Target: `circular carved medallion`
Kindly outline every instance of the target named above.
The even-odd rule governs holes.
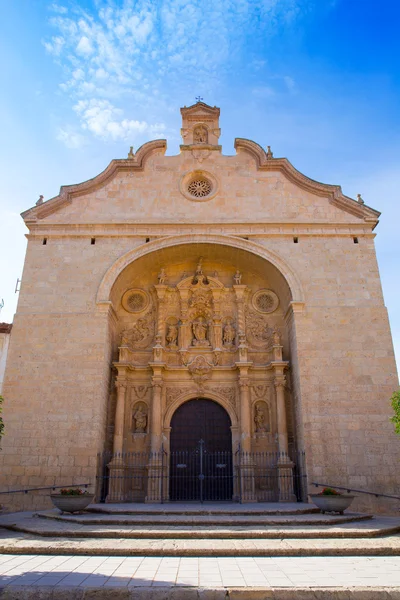
[[[198,202],[207,201],[213,198],[218,193],[218,181],[212,174],[202,170],[197,170],[185,174],[180,181],[180,191],[187,199]]]
[[[274,312],[278,308],[279,304],[279,299],[277,295],[271,290],[267,290],[263,289],[265,290],[260,290],[253,295],[252,302],[253,306],[258,312],[266,314]]]
[[[187,189],[188,189],[189,194],[197,198],[203,198],[209,195],[212,190],[212,186],[211,182],[204,177],[197,177],[192,180],[189,184]]]
[[[124,309],[128,312],[134,313],[138,313],[144,311],[147,307],[149,303],[149,299],[148,295],[144,290],[136,289],[130,289],[125,292],[122,298],[121,302]]]

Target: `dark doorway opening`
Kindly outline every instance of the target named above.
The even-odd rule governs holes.
[[[222,406],[211,400],[203,398],[198,398],[189,401],[180,406],[173,415],[171,422],[170,447],[170,500],[181,501],[215,501],[232,500],[233,492],[233,469],[231,423],[229,415]]]

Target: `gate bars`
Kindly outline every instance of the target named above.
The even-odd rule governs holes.
[[[137,452],[116,454],[105,452],[98,454],[97,496],[100,502],[137,502],[160,503],[173,501],[186,502],[227,501],[243,503],[250,502],[270,502],[307,501],[307,487],[305,463],[305,452],[299,452],[292,455],[276,452],[265,452],[247,453],[239,450],[235,453],[229,452],[208,452],[201,439],[194,449],[182,451],[168,452],[164,450],[156,453],[146,452]]]

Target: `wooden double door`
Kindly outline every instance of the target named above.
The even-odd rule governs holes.
[[[211,400],[204,398],[196,398],[185,403],[178,408],[174,414],[171,423],[170,446],[170,499],[177,501],[223,501],[232,500],[233,490],[233,465],[231,423],[229,415],[222,406]]]

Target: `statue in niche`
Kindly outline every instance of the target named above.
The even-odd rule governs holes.
[[[139,405],[139,406],[136,410],[133,415],[134,431],[134,433],[144,433],[146,432],[147,422],[147,414],[143,409],[143,407]]]
[[[169,324],[168,327],[166,336],[167,346],[170,347],[174,347],[177,345],[178,333],[178,329],[177,325],[173,324]]]
[[[208,329],[207,323],[201,318],[193,322],[192,327],[194,338],[193,345],[197,345],[202,346],[208,345],[207,335]]]
[[[223,332],[223,342],[224,346],[231,346],[234,342],[236,335],[236,331],[232,324],[233,323],[228,322],[225,326]]]
[[[234,276],[234,281],[235,285],[241,285],[242,275],[239,270],[236,270],[236,272]]]
[[[255,431],[258,433],[264,433],[267,431],[266,418],[265,413],[263,409],[260,405],[261,404],[257,404],[255,408],[254,422],[255,424]]]
[[[203,126],[200,125],[194,129],[193,138],[193,143],[197,144],[202,143],[207,143],[208,141],[208,136],[207,129]]]
[[[161,268],[160,272],[158,275],[158,283],[162,285],[165,284],[167,278],[166,273],[164,268]]]

